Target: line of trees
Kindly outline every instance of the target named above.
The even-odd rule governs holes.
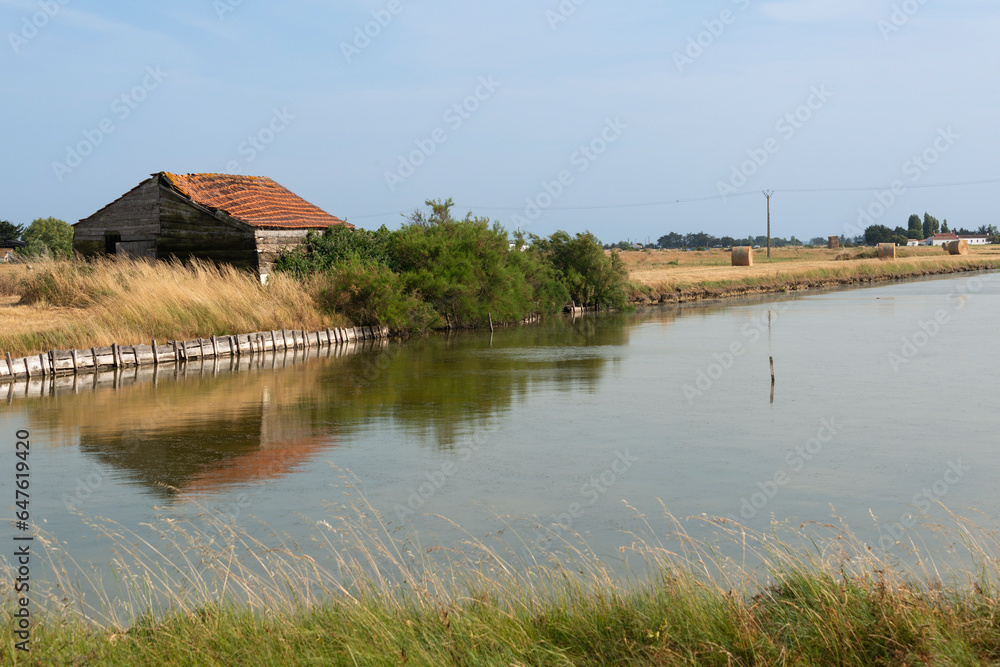
[[[671,232],[657,239],[657,246],[664,249],[702,248],[767,245],[767,237],[763,235],[738,238],[727,236],[718,237],[704,232],[682,234]],[[793,235],[787,239],[779,237],[771,237],[771,247],[796,246],[803,246],[803,242]],[[823,245],[827,242],[822,239]]]
[[[863,237],[864,244],[873,245],[880,243],[895,243],[899,245],[906,245],[910,239],[922,240],[930,237],[938,233],[948,233],[952,231],[959,235],[984,235],[990,237],[991,243],[1000,243],[1000,233],[995,225],[982,225],[974,231],[961,227],[955,230],[951,230],[946,219],[941,222],[926,211],[922,217],[916,214],[910,215],[905,229],[901,226],[890,228],[884,225],[872,225],[866,228]]]
[[[35,219],[26,229],[23,225],[15,224],[5,220],[0,220],[0,241],[24,241],[27,245],[16,250],[17,254],[26,257],[46,256],[61,257],[71,257],[73,250],[73,227],[64,221],[53,217]]]

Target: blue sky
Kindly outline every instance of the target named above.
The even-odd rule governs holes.
[[[1000,178],[996,157],[1000,143],[1000,7],[995,0],[821,0],[674,2],[571,0],[418,3],[407,0],[263,3],[258,0],[180,0],[169,3],[117,3],[76,0],[0,0],[0,84],[4,138],[0,218],[20,223],[51,215],[74,223],[126,192],[153,172],[230,172],[268,176],[328,211],[363,227],[394,226],[426,199],[452,197],[459,207],[538,234],[589,229],[607,242],[702,230],[721,236],[765,233],[765,189],[772,189],[772,234],[805,238],[857,232],[868,220],[893,227],[926,210],[956,227],[998,223],[997,183],[924,187]]]

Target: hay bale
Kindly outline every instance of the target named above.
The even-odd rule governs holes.
[[[753,258],[752,247],[748,246],[734,246],[732,249],[732,253],[731,258],[733,266],[753,266]]]
[[[968,254],[968,242],[961,239],[956,241],[949,241],[944,244],[944,249],[951,255],[964,255]]]
[[[896,245],[893,243],[879,243],[877,247],[878,259],[896,259]]]
[[[829,236],[828,239],[828,249],[839,249],[839,236]]]

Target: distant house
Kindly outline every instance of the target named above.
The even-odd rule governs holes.
[[[954,233],[942,233],[938,232],[928,239],[930,245],[942,245],[949,241],[964,240],[971,245],[984,245],[989,243],[989,236],[985,235],[958,235]]]
[[[908,239],[907,244],[907,246],[916,246],[920,245],[920,241],[916,239]]]
[[[939,232],[928,238],[929,245],[939,246],[951,241],[956,241],[960,238],[954,233],[943,233]]]
[[[0,263],[7,263],[13,260],[15,250],[25,246],[26,242],[15,240],[0,240]]]
[[[271,271],[274,260],[281,249],[299,244],[310,230],[321,231],[334,225],[353,226],[306,201],[269,178],[211,173],[180,175],[159,171],[118,199],[74,225],[74,249],[85,256],[112,255],[153,258],[207,259],[257,271],[263,281]]]

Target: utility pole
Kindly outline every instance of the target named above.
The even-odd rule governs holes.
[[[767,257],[770,258],[771,245],[770,222],[770,199],[773,194],[774,190],[764,190],[763,193],[767,200]]]

